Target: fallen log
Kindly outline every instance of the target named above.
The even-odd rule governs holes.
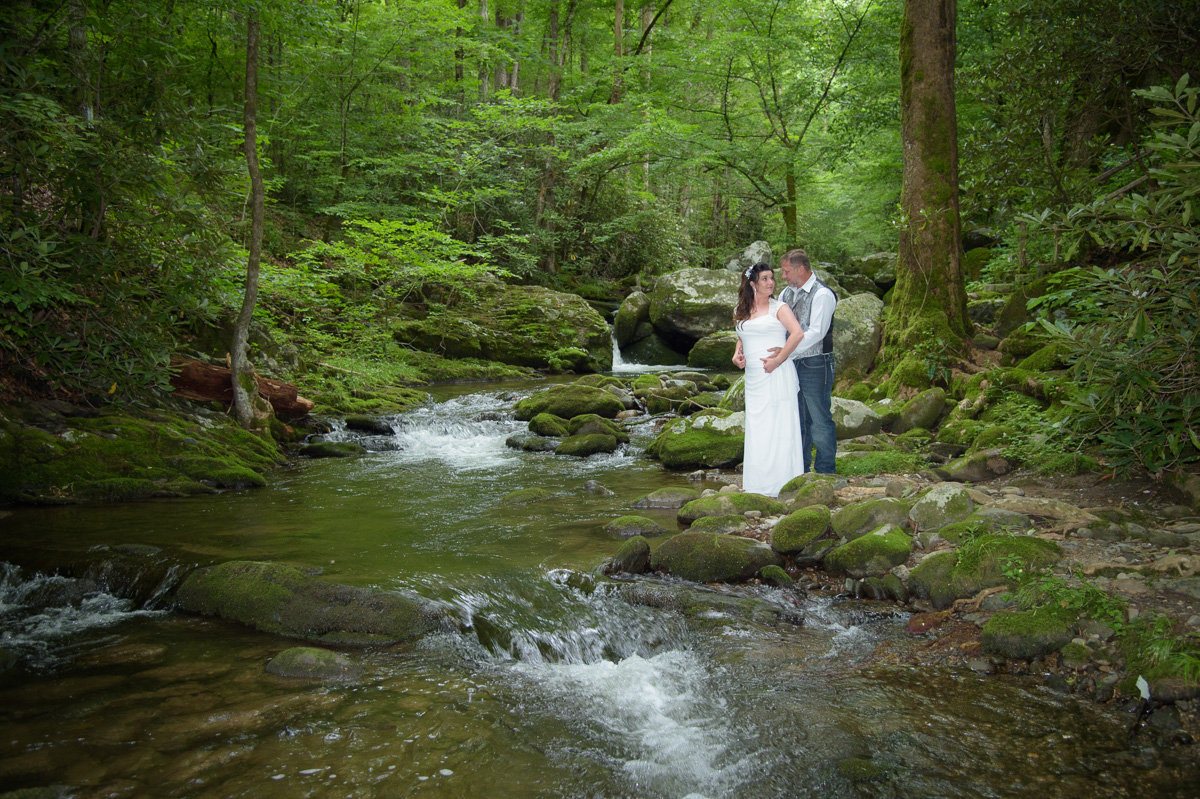
[[[199,361],[178,359],[172,361],[172,376],[170,380],[176,396],[197,401],[217,401],[233,404],[233,395],[231,370],[225,367],[208,364]],[[307,415],[315,405],[312,401],[299,396],[295,385],[255,375],[259,394],[271,404],[277,415],[293,417]]]

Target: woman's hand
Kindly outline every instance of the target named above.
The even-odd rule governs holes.
[[[761,359],[763,363],[765,372],[769,374],[775,370],[782,362],[782,361],[777,353],[765,358]]]

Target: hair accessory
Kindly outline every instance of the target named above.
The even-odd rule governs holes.
[[[749,279],[752,271],[756,265],[752,265],[744,271],[744,278]]]

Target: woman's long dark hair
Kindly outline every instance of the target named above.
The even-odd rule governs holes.
[[[742,272],[742,278],[739,289],[737,302],[733,316],[735,323],[741,322],[750,319],[755,300],[754,292],[751,285],[763,271],[773,271],[773,267],[769,263],[761,262]]]

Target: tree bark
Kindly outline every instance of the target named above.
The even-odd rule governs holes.
[[[247,358],[248,332],[257,296],[264,223],[265,196],[257,154],[256,118],[257,106],[257,74],[259,43],[259,21],[256,8],[251,7],[247,13],[247,46],[243,114],[244,135],[243,148],[251,183],[251,228],[245,288],[242,306],[235,325],[231,353],[231,378],[234,408],[240,424],[247,430],[269,437],[270,406],[259,398],[254,375]]]
[[[882,367],[892,369],[893,384],[916,389],[929,384],[928,363],[963,354],[973,327],[966,313],[959,208],[956,113],[954,93],[954,67],[956,51],[956,0],[905,0],[900,43],[901,81],[902,169],[901,208],[907,222],[900,236],[896,286],[889,312]]]
[[[609,104],[616,104],[620,102],[623,91],[623,69],[622,62],[623,54],[624,0],[616,0],[614,24],[614,75]]]
[[[233,403],[234,396],[230,369],[197,361],[175,360],[172,364],[172,376],[170,380],[175,396],[196,401]],[[295,385],[254,375],[256,393],[268,402],[277,414],[291,417],[302,416],[310,412],[314,406],[314,402],[298,395],[298,390]]]

